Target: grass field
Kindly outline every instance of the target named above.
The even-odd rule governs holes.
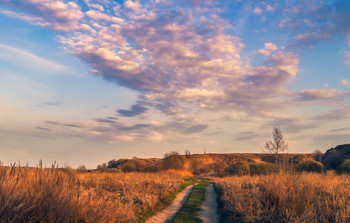
[[[349,203],[350,197],[350,176],[346,175],[338,175],[331,173],[324,174],[308,173],[280,173],[266,176],[236,176],[216,179],[216,186],[220,197],[222,216],[223,222],[350,222],[350,207]]]
[[[124,173],[109,169],[88,172],[71,169],[50,168],[8,167],[0,166],[0,222],[105,222],[143,222],[152,215],[168,206],[175,197],[177,192],[189,185],[196,184],[186,203],[174,218],[174,222],[200,222],[198,215],[205,197],[205,191],[209,181],[198,177],[193,178],[192,174],[186,171],[172,170],[153,173],[136,172]],[[350,175],[339,175],[331,171],[320,173],[279,172],[268,175],[253,175],[218,177],[211,178],[214,182],[219,195],[221,222],[350,222]]]
[[[42,168],[0,167],[0,222],[138,222],[153,212],[158,210],[168,202],[180,188],[184,177],[189,175],[185,172],[175,171],[171,171],[155,173],[129,173],[81,172],[73,170],[52,168],[46,169]]]

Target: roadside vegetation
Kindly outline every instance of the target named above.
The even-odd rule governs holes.
[[[268,175],[257,175],[233,176],[221,178],[216,178],[216,187],[219,193],[222,216],[222,222],[350,222],[350,207],[347,202],[350,200],[350,175],[338,175],[331,172],[326,174],[311,173],[301,172],[303,173],[293,172],[291,173],[281,172],[280,173]]]
[[[14,166],[10,167],[0,166],[0,222],[113,222],[139,222],[149,215],[168,205],[175,196],[175,193],[181,189],[181,184],[185,182],[182,178],[192,175],[187,172],[183,171],[164,171],[157,173],[128,173],[102,172],[96,171],[92,172],[69,169],[51,168],[44,168],[40,167],[36,168]]]

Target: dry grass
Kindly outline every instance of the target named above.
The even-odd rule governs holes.
[[[216,186],[218,190],[222,207],[223,217],[229,222],[329,222],[350,222],[350,176],[346,175],[336,175],[332,173],[325,174],[305,173],[300,174],[292,173],[279,173],[279,174],[263,176],[241,176],[216,179]]]
[[[51,168],[49,169],[40,168],[6,167],[0,167],[0,222],[137,222],[141,214],[155,210],[160,201],[170,194],[180,189],[180,185],[183,181],[183,177],[186,173],[172,171],[168,172],[152,173],[110,173],[94,172],[90,173],[64,169]]]

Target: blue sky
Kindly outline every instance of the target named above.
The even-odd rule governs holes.
[[[0,119],[1,161],[7,164],[17,161],[34,165],[42,158],[47,166],[56,160],[60,165],[76,166],[83,164],[92,167],[112,159],[137,157],[161,157],[164,153],[174,150],[180,153],[189,148],[193,153],[212,152],[261,152],[265,141],[271,136],[273,126],[280,126],[289,145],[289,152],[311,152],[317,149],[324,150],[336,145],[349,142],[350,109],[349,105],[350,85],[350,3],[346,1],[312,1],[305,2],[296,0],[244,1],[176,1],[160,0],[144,1],[82,0],[76,1],[46,0],[38,1],[0,0]]]

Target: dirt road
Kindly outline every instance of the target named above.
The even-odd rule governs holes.
[[[145,222],[148,223],[170,223],[176,214],[186,201],[191,192],[193,188],[193,185],[187,187],[178,194],[172,204],[163,211],[159,213],[147,221]]]
[[[204,222],[202,223],[218,223],[219,221],[218,209],[217,198],[218,196],[216,192],[213,184],[212,183],[207,187],[206,191],[205,200],[202,206],[202,210],[199,214],[199,218]]]

